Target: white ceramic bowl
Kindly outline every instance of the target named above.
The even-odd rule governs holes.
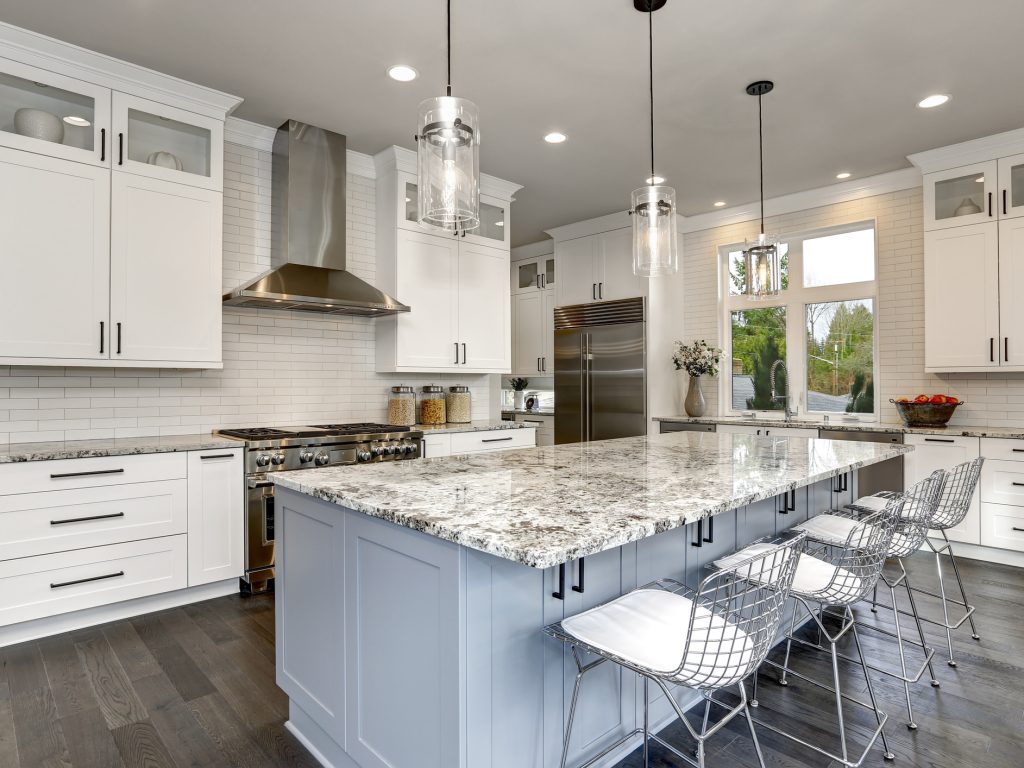
[[[173,154],[166,151],[157,151],[150,154],[147,158],[147,163],[154,166],[176,170],[182,170],[182,162]]]
[[[62,143],[64,136],[64,129],[62,121],[58,116],[40,109],[30,108],[21,108],[16,111],[14,117],[14,124],[15,130],[18,134],[56,143]]]

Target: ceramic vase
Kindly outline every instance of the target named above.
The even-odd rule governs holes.
[[[688,416],[693,417],[703,417],[706,411],[706,402],[702,388],[700,376],[690,376],[688,391],[684,403],[684,407]]]
[[[525,410],[525,391],[514,391],[514,408],[517,410]]]
[[[62,143],[64,136],[64,130],[62,121],[58,116],[43,110],[32,108],[21,108],[16,111],[14,117],[14,124],[15,130],[18,134],[55,143]]]

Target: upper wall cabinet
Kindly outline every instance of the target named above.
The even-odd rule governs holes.
[[[0,293],[0,365],[125,366],[212,368],[221,367],[221,285],[224,119],[241,100],[0,23],[0,197],[5,223],[0,229],[0,249],[7,269]]]
[[[645,296],[648,289],[648,280],[634,275],[632,265],[632,230],[626,228],[560,241],[555,243],[556,304],[562,306]]]
[[[998,202],[1000,218],[1013,218],[1024,216],[1024,154],[1019,154],[1014,156],[1002,158],[998,161],[999,198]]]
[[[415,174],[403,171],[397,173],[395,188],[398,197],[396,208],[397,214],[397,224],[400,228],[412,231],[425,231],[452,237],[458,236],[472,243],[494,247],[509,247],[509,204],[493,196],[481,195],[480,204],[480,223],[477,228],[456,234],[419,223],[418,214],[418,188]]]
[[[995,160],[924,175],[924,195],[925,227],[926,231],[963,226],[996,220],[998,214],[997,199],[997,162]]]
[[[512,262],[511,287],[513,294],[529,293],[549,289],[554,289],[556,282],[554,255],[550,254],[538,257]]]

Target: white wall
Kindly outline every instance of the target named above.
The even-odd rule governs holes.
[[[384,421],[388,389],[392,384],[459,383],[471,386],[474,418],[490,418],[497,413],[498,376],[466,375],[414,377],[374,373],[374,320],[233,308],[224,310],[224,370],[208,371],[142,369],[39,368],[0,366],[0,443],[199,433],[226,426],[279,425],[350,421]],[[225,146],[224,292],[268,269],[270,261],[270,197],[271,153],[229,143]],[[373,179],[348,174],[348,268],[373,284],[375,273],[375,192]]]
[[[951,423],[955,425],[991,425],[1024,427],[1024,374],[997,373],[979,374],[929,374],[924,372],[923,241],[922,188],[907,189],[766,218],[766,231],[783,234],[871,219],[876,219],[878,256],[879,381],[876,385],[882,402],[882,422],[900,422],[890,398],[921,393],[950,393],[966,401]],[[670,297],[658,303],[652,285],[652,314],[662,326],[660,338],[651,327],[651,415],[677,415],[683,413],[678,381],[681,376],[670,369],[671,337],[688,341],[703,338],[722,346],[718,297],[718,247],[741,242],[758,234],[756,220],[686,234],[684,238],[683,272],[660,289]],[[705,387],[709,414],[719,414],[718,382],[709,380]],[[683,312],[678,313],[678,290],[681,285]]]

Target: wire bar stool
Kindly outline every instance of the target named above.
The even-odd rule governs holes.
[[[937,470],[913,486],[903,495],[889,490],[861,498],[841,510],[818,515],[799,527],[813,540],[828,544],[838,544],[836,534],[844,530],[849,530],[861,516],[877,513],[893,500],[903,496],[904,502],[887,555],[899,567],[899,572],[891,578],[883,569],[873,590],[873,596],[869,603],[873,613],[880,607],[893,611],[894,632],[875,624],[857,620],[858,626],[896,639],[900,665],[899,671],[869,663],[868,668],[895,678],[903,683],[908,713],[907,728],[916,730],[909,684],[920,682],[926,668],[930,673],[932,686],[939,687],[931,664],[935,651],[927,643],[903,558],[911,555],[922,546],[937,511],[945,476],[943,470]],[[902,611],[897,600],[896,589],[901,586],[906,590],[919,641],[904,637],[900,620]],[[908,673],[905,643],[920,648],[924,660],[916,671]],[[891,603],[887,605],[878,601],[879,582],[889,589]],[[851,657],[840,653],[841,658],[856,661]]]
[[[786,638],[785,658],[781,664],[766,658],[764,663],[780,670],[779,684],[786,687],[790,675],[833,693],[835,697],[840,750],[837,754],[818,744],[814,744],[758,718],[754,722],[850,768],[861,765],[877,740],[881,738],[885,760],[892,760],[895,756],[889,748],[884,729],[888,716],[879,709],[851,607],[871,593],[881,573],[904,502],[903,496],[888,500],[883,509],[853,523],[844,542],[839,545],[805,539],[805,550],[800,556],[790,595],[797,603]],[[840,679],[838,643],[848,632],[852,637],[858,654],[853,660],[862,668],[870,702],[864,702],[843,692]],[[795,671],[789,666],[793,642],[812,649],[830,653],[832,666],[832,686]],[[859,757],[852,758],[843,708],[844,700],[873,712],[877,725]],[[802,615],[801,608],[817,627],[818,643],[812,643],[796,636],[797,619]],[[714,563],[716,567],[732,568],[734,558],[747,556],[760,545],[755,545]],[[838,610],[841,627],[831,634],[824,622],[827,609]],[[752,707],[757,699],[757,679],[755,675]]]
[[[733,568],[709,574],[695,591],[672,579],[658,580],[607,603],[545,627],[543,632],[569,645],[577,668],[560,765],[566,766],[576,706],[585,674],[609,661],[640,674],[644,683],[644,724],[580,766],[585,768],[640,734],[643,738],[644,767],[649,765],[649,742],[653,739],[686,763],[705,768],[705,743],[737,715],[745,715],[760,767],[766,767],[749,710],[744,680],[755,671],[767,655],[779,634],[786,602],[794,576],[803,539],[802,534],[736,562]],[[649,729],[648,692],[650,681],[659,687],[697,745],[694,758],[665,741]],[[701,726],[695,727],[671,693],[669,686],[686,686],[696,689],[705,701]],[[739,703],[734,705],[714,698],[716,692],[734,686],[738,689]],[[722,719],[708,727],[711,704],[726,710]],[[585,663],[580,655],[585,652],[598,657]]]

